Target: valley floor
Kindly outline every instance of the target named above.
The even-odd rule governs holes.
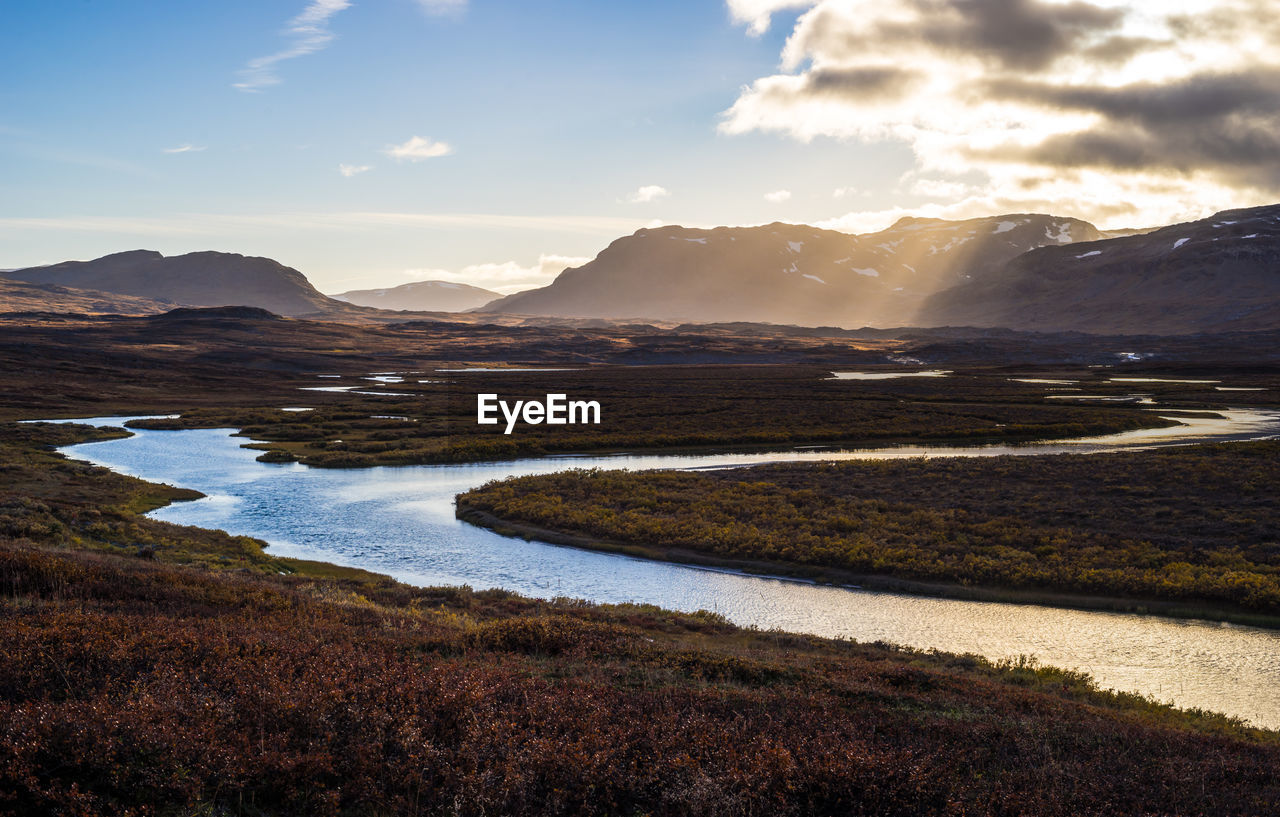
[[[0,518],[0,813],[627,814],[1262,814],[1280,795],[1278,737],[1218,716],[1177,711],[1140,698],[1098,691],[1084,676],[1019,662],[995,667],[982,659],[736,629],[712,614],[682,615],[647,607],[536,601],[497,591],[411,588],[371,574],[271,557],[253,540],[148,520],[137,512],[181,496],[173,490],[64,460],[46,448],[103,434],[80,426],[5,426]]]
[[[1122,396],[1139,389],[1183,410],[1214,409],[1233,399],[1204,384],[1119,384],[1079,363],[1001,370],[990,364],[939,382],[824,380],[829,371],[856,369],[921,345],[726,335],[433,326],[364,328],[222,317],[89,320],[55,316],[0,326],[0,618],[0,814],[589,814],[612,815],[862,814],[895,815],[1265,814],[1280,797],[1280,738],[1223,716],[1176,710],[1139,697],[1099,691],[1086,676],[1020,662],[997,666],[978,658],[737,629],[713,614],[529,599],[498,591],[409,587],[371,573],[273,556],[256,540],[150,520],[143,512],[194,495],[59,457],[51,448],[122,432],[9,421],[37,417],[178,413],[197,426],[234,422],[289,456],[328,466],[428,460],[441,452],[423,443],[445,432],[450,456],[471,459],[605,446],[792,445],[804,441],[889,440],[935,432],[940,439],[1023,438],[1148,426],[1160,420],[1136,405],[1056,404],[1021,376],[1093,378],[1089,386]],[[537,394],[563,383],[607,390],[624,422],[610,439],[529,438],[512,450],[475,433],[470,402],[482,377],[513,377],[503,389]],[[674,359],[718,343],[719,365],[752,353],[777,366],[622,368],[547,376],[437,373],[495,361],[562,367]],[[1256,508],[1229,501],[1205,523],[1250,537],[1237,553],[1213,544],[1211,562],[1267,574],[1274,553],[1253,541],[1273,507],[1260,499]],[[996,524],[938,510],[926,527],[963,551]],[[1269,372],[1242,368],[1231,373],[1253,405],[1280,402]],[[811,489],[784,468],[769,476],[786,506],[805,510]],[[420,371],[422,380],[454,379],[444,397],[429,397],[431,385],[362,380],[376,372]],[[406,397],[307,391],[323,375]],[[1173,577],[1187,572],[1163,551],[1123,546],[1117,558],[1155,559]],[[985,555],[992,568],[1026,563],[1025,553],[995,549]],[[1053,539],[1068,521],[1042,519],[1043,545],[1076,556]],[[994,342],[948,346],[955,366]],[[1128,530],[1097,531],[1103,550]],[[1133,473],[1136,502],[1153,477]],[[1269,452],[1254,466],[1273,485]],[[1200,355],[1198,344],[1176,341],[1179,354]],[[710,496],[696,487],[682,498],[698,504]],[[891,523],[898,505],[870,509]],[[1016,357],[1027,344],[1020,338],[1002,347]],[[991,508],[996,522],[1018,510]],[[441,409],[451,426],[431,427]],[[728,429],[696,439],[703,427]]]

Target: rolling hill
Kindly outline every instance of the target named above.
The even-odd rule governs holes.
[[[390,288],[378,289],[354,290],[331,296],[337,300],[353,304],[387,310],[441,312],[462,312],[479,307],[502,297],[499,293],[470,285],[443,281],[432,280],[409,283]]]
[[[349,306],[324,295],[315,289],[301,272],[270,259],[209,251],[166,257],[155,251],[137,250],[108,255],[91,261],[69,261],[47,266],[7,271],[3,276],[10,280],[126,295],[185,306],[249,305],[292,316],[350,310]]]

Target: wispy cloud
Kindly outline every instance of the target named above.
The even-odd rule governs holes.
[[[370,165],[360,165],[340,164],[338,169],[341,175],[348,178],[361,174],[374,168]]]
[[[402,144],[389,146],[384,150],[385,154],[398,160],[418,161],[450,155],[455,151],[450,145],[444,142],[435,142],[418,136],[414,136]]]
[[[666,188],[656,185],[647,185],[639,188],[626,197],[626,201],[632,203],[649,203],[669,196],[670,192]]]
[[[782,203],[788,201],[792,198],[792,193],[788,190],[783,189],[771,192],[764,195],[765,200],[772,203]]]
[[[291,38],[290,44],[285,48],[273,54],[251,60],[240,73],[242,80],[233,86],[245,92],[257,92],[265,87],[277,84],[281,81],[275,69],[281,62],[317,52],[328,46],[336,36],[328,28],[330,17],[351,6],[350,0],[314,0],[286,25],[285,34]]]
[[[206,150],[206,146],[198,146],[187,143],[176,147],[163,149],[162,152],[168,154],[179,154],[193,152],[200,152]]]

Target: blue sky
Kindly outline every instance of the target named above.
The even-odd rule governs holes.
[[[1215,165],[1170,193],[1171,173],[1157,166],[1128,171],[1122,209],[1079,167],[1060,170],[1041,157],[997,164],[967,161],[955,148],[992,137],[990,112],[968,121],[969,108],[932,123],[923,89],[888,101],[867,93],[865,59],[884,67],[912,60],[936,78],[962,74],[965,66],[988,65],[999,42],[967,55],[911,43],[841,52],[832,31],[852,42],[869,16],[855,0],[687,0],[683,2],[487,2],[483,0],[240,0],[165,2],[126,0],[8,0],[0,9],[0,269],[145,247],[171,253],[210,249],[267,255],[304,271],[324,292],[444,276],[510,291],[544,281],[561,266],[592,256],[615,238],[652,223],[697,225],[804,222],[851,230],[886,226],[903,213],[953,216],[1032,208],[1112,222],[1145,223],[1212,207],[1259,203],[1275,190]],[[1157,31],[1162,20],[1127,13],[1140,4],[1100,0],[1094,39],[1131,31]],[[1041,100],[1020,119],[1062,136],[1097,111],[1045,110]],[[1155,53],[1140,57],[1131,82],[1185,82],[1195,66],[1160,65]],[[1031,71],[1032,79],[1058,83],[1079,54],[1065,53],[1061,70]],[[1053,0],[1013,2],[1059,25]],[[894,0],[877,6],[909,14],[923,0]],[[1271,65],[1250,63],[1239,70],[1262,77]],[[1254,0],[1214,0],[1222,8]],[[972,129],[957,136],[949,121]]]

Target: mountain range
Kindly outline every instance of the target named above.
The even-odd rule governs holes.
[[[859,236],[807,226],[776,223],[760,227],[692,229],[673,226],[642,230],[613,242],[587,265],[565,271],[548,287],[511,295],[483,307],[483,311],[582,317],[641,318],[698,322],[751,321],[787,324],[890,327],[913,324],[926,297],[964,282],[977,270],[998,267],[1038,246],[1094,240],[1103,236],[1093,225],[1074,219],[1040,215],[1017,215],[959,221],[904,218],[885,231]]]
[[[905,218],[880,233],[853,235],[801,225],[696,229],[673,226],[645,229],[614,241],[587,264],[563,271],[549,286],[487,301],[495,292],[444,282],[420,282],[382,290],[358,290],[331,299],[314,288],[302,273],[270,259],[209,251],[170,257],[146,250],[0,273],[0,311],[127,311],[141,315],[179,306],[246,305],[285,315],[345,321],[404,321],[403,309],[456,313],[451,319],[503,323],[616,320],[703,323],[761,323],[859,328],[960,326],[1122,334],[1176,334],[1277,329],[1280,317],[1280,205],[1222,212],[1211,218],[1147,231],[1105,232],[1082,220],[1039,214],[1017,214],[957,221]]]
[[[1175,333],[1274,329],[1280,322],[1280,205],[1225,211],[1207,219],[1157,229],[1104,232],[1081,220],[1036,214],[1015,214],[961,221],[903,218],[885,231],[856,236],[799,225],[774,224],[750,228],[693,229],[670,227],[642,230],[614,242],[589,263],[562,273],[550,286],[505,297],[483,307],[484,311],[548,315],[680,320],[692,322],[745,321],[850,327],[961,326],[1113,333]]]

